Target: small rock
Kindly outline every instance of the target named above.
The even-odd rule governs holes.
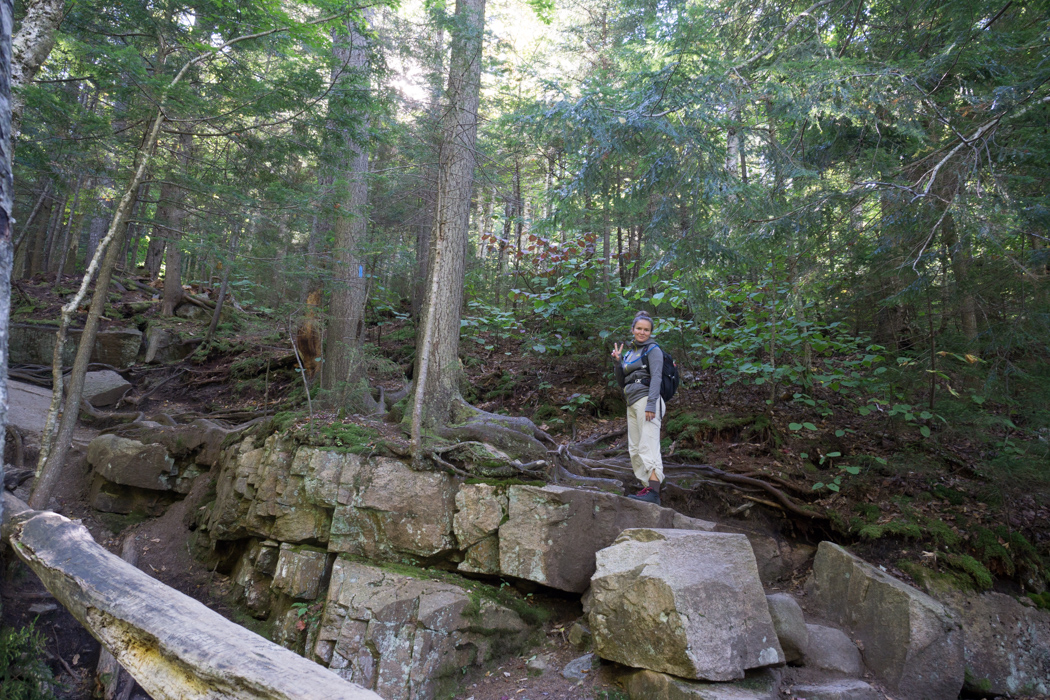
[[[561,673],[563,677],[569,680],[584,680],[592,668],[594,663],[595,658],[593,653],[588,653],[568,663],[564,668]]]
[[[99,407],[114,405],[129,392],[133,386],[119,374],[111,370],[86,372],[84,380],[83,399],[88,401],[92,406]]]
[[[36,615],[40,615],[56,611],[59,606],[54,603],[37,603],[29,606],[28,611],[31,614]]]
[[[784,593],[777,593],[766,596],[773,624],[779,641],[784,652],[786,661],[790,663],[800,660],[805,652],[809,639],[809,635],[802,611],[799,605],[791,595]]]
[[[852,676],[861,675],[863,668],[860,652],[854,643],[845,633],[837,629],[818,625],[806,624],[809,640],[805,653],[805,665]]]
[[[549,665],[547,657],[544,655],[538,655],[529,659],[526,663],[526,668],[530,676],[539,676],[544,674],[547,670]]]
[[[567,634],[568,641],[579,651],[589,651],[593,646],[593,637],[589,628],[579,622],[575,622],[570,628]]]

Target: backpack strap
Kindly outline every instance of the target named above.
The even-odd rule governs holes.
[[[640,357],[640,359],[643,363],[643,365],[648,372],[649,367],[647,362],[645,361],[648,354],[654,347],[659,348],[658,344],[654,344],[648,345],[643,352]]]

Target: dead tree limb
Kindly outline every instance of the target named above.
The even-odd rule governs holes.
[[[155,700],[180,700],[184,698],[224,698],[235,700],[379,700],[378,694],[346,681],[328,669],[275,644],[226,619],[199,602],[159,582],[95,543],[85,526],[52,512],[35,511],[10,494],[3,494],[5,517],[2,534],[17,556],[31,568],[47,588]]]

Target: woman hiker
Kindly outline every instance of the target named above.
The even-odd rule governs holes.
[[[627,405],[628,445],[634,475],[646,486],[630,498],[660,505],[660,487],[664,478],[660,447],[660,428],[666,405],[660,395],[660,388],[663,365],[663,353],[651,339],[653,320],[647,313],[640,311],[635,317],[632,325],[633,345],[625,354],[625,344],[614,344],[612,356],[616,362],[615,369],[616,377],[625,394]]]

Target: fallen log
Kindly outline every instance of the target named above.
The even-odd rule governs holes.
[[[34,571],[48,589],[116,659],[154,700],[313,700],[379,700],[379,695],[342,679],[334,673],[227,620],[195,600],[160,583],[95,543],[85,527],[55,513],[33,510],[12,495],[5,493],[2,535],[18,556]]]

